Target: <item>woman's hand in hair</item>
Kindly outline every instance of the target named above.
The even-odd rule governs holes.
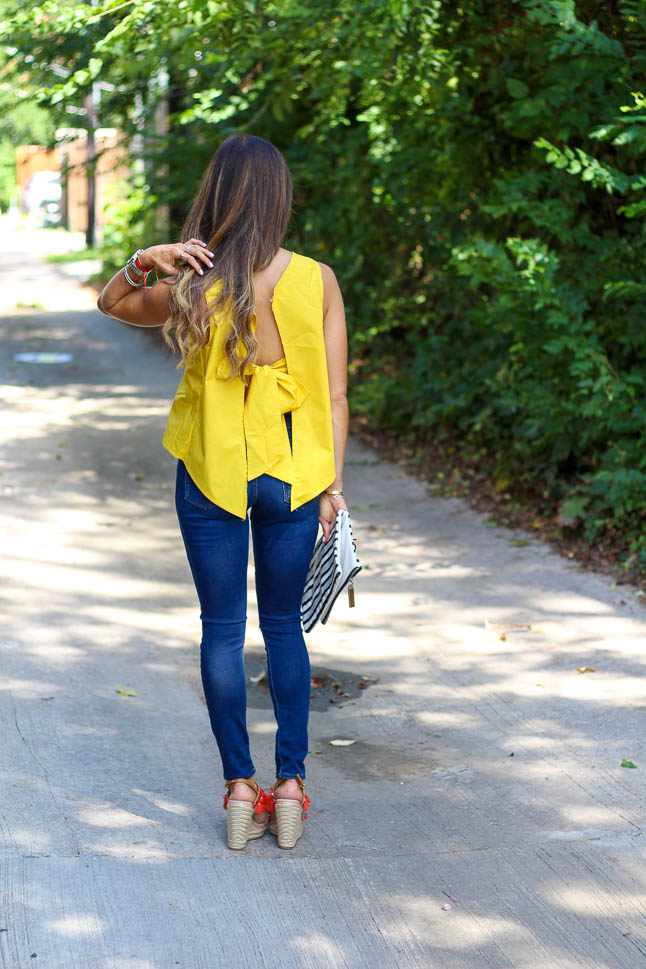
[[[102,313],[136,326],[162,326],[168,321],[170,310],[169,295],[173,278],[164,278],[153,284],[149,279],[147,287],[134,288],[125,278],[122,270],[118,270],[99,295],[97,304]],[[190,246],[190,253],[182,260],[198,273],[202,274],[204,265],[212,267],[211,254],[199,239],[191,239],[186,242],[153,246],[143,250],[139,255],[140,265],[147,270],[154,270],[166,277],[177,276],[178,269],[176,264]]]
[[[203,274],[203,265],[212,268],[213,264],[211,260],[213,253],[208,250],[203,242],[194,237],[185,242],[152,246],[143,250],[139,257],[140,264],[147,270],[152,269],[163,275],[176,275],[178,270],[177,262],[182,262],[190,266],[201,275]],[[189,256],[184,255],[190,246]]]
[[[319,499],[319,522],[323,528],[324,542],[328,541],[331,528],[335,520],[337,512],[341,509],[347,509],[347,505],[343,497],[333,497],[323,492]]]

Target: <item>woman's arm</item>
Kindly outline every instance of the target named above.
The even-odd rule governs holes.
[[[323,327],[330,392],[333,432],[336,476],[333,483],[328,487],[332,490],[343,490],[343,467],[348,434],[349,414],[347,400],[347,333],[343,299],[334,273],[330,267],[321,263],[324,286],[323,318]],[[328,539],[331,526],[339,509],[348,507],[343,497],[333,497],[323,493],[319,501],[319,520],[323,528],[324,540]]]
[[[163,280],[145,289],[133,287],[126,281],[123,270],[119,270],[106,285],[98,297],[97,306],[105,314],[136,326],[161,326],[167,321],[169,313],[169,305],[168,301],[170,280]],[[181,258],[187,246],[191,247],[190,254],[183,260],[202,276],[202,262],[212,268],[212,263],[210,259],[212,255],[199,240],[192,239],[187,242],[154,246],[142,251],[139,256],[139,262],[147,270],[152,270],[172,276],[177,272],[176,262]]]

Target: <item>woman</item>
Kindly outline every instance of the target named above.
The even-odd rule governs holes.
[[[291,178],[283,157],[273,145],[258,137],[233,135],[221,144],[210,163],[183,230],[183,242],[140,249],[103,289],[97,304],[105,314],[138,326],[164,326],[163,336],[180,354],[184,373],[170,411],[163,444],[177,458],[176,503],[179,523],[202,611],[201,674],[210,721],[221,755],[225,784],[229,847],[239,849],[271,827],[280,847],[291,848],[301,836],[309,800],[304,787],[310,688],[309,659],[302,632],[300,605],[319,522],[326,541],[338,510],[346,507],[341,480],[349,424],[346,396],[347,343],[343,299],[331,268],[281,247],[291,210]],[[267,795],[255,779],[246,726],[246,684],[243,660],[245,630],[249,519],[252,533],[259,618],[267,655],[268,682],[277,724],[275,747],[276,780]],[[167,276],[151,286],[146,283],[149,269]]]

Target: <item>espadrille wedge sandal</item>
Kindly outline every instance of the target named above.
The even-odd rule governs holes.
[[[227,824],[228,848],[238,850],[243,849],[248,841],[261,837],[266,831],[269,819],[267,818],[264,823],[258,825],[253,816],[264,811],[273,812],[273,797],[265,793],[255,779],[235,778],[225,781],[226,792],[223,799],[223,808],[227,810]],[[230,799],[230,792],[235,782],[243,782],[253,790],[256,796],[254,802]]]
[[[270,795],[273,799],[274,807],[274,813],[270,815],[269,829],[271,833],[277,835],[279,848],[292,848],[303,833],[304,821],[307,817],[307,810],[311,803],[311,799],[305,794],[305,785],[301,775],[297,774],[296,778],[302,793],[302,801],[295,798],[281,798],[276,796],[276,789],[286,778],[279,778],[270,789]]]

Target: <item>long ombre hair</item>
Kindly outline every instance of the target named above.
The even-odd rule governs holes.
[[[225,313],[231,324],[223,344],[231,369],[231,379],[239,374],[246,381],[243,372],[246,365],[254,362],[260,347],[250,325],[256,304],[253,273],[266,267],[278,251],[286,231],[292,204],[292,187],[290,174],[282,154],[268,141],[252,135],[232,135],[225,140],[215,152],[183,228],[182,239],[199,238],[213,254],[213,269],[203,266],[205,275],[200,275],[189,266],[183,265],[171,286],[169,303],[170,315],[163,328],[164,340],[182,356],[178,367],[185,365],[196,352],[208,342],[211,318]],[[218,282],[222,283],[208,302],[204,294]]]

